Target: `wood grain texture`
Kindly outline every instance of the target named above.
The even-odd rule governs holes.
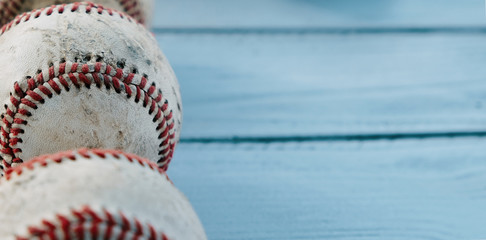
[[[482,136],[486,135],[486,70],[483,66],[486,59],[484,0],[457,1],[381,0],[293,0],[203,1],[180,0],[157,2],[154,28],[158,40],[178,76],[182,91],[184,111],[183,142],[179,145],[168,173],[174,182],[190,199],[201,218],[210,239],[370,239],[424,239],[486,239],[486,230],[483,226],[486,219],[486,138],[464,137],[470,133]],[[387,135],[397,139],[400,134],[415,137],[391,141],[371,137]],[[351,138],[333,139],[332,136],[372,136],[357,142]],[[187,143],[191,140],[217,140],[210,144]],[[270,138],[290,141],[264,142]],[[459,138],[440,138],[440,136],[463,136]],[[233,140],[249,139],[248,143]],[[434,139],[419,139],[432,135]]]
[[[201,27],[224,28],[247,27],[350,27],[377,26],[443,26],[484,25],[485,20],[484,13],[484,0],[467,0],[463,1],[449,0],[369,0],[365,1],[355,0],[267,0],[263,1],[257,0],[235,1],[219,0],[197,1],[192,0],[164,1],[157,0],[155,8],[154,27]]]
[[[486,229],[483,225],[486,220],[486,166],[485,139],[475,138],[450,139],[331,143],[275,144],[208,144],[180,144],[168,173],[175,184],[188,196],[199,215],[210,239],[218,240],[243,239],[399,239],[486,239]]]
[[[183,35],[157,35],[158,40],[178,76],[183,97],[184,115],[183,137],[279,136],[396,133],[475,131],[486,129],[486,88],[484,63],[486,59],[486,42],[483,35],[428,34],[326,35]]]

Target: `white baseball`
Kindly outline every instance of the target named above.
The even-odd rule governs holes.
[[[136,156],[112,150],[90,150],[79,150],[38,157],[24,164],[6,171],[5,177],[0,180],[0,239],[141,239],[206,239],[203,227],[189,202],[183,194],[173,186],[164,171],[159,169],[154,163]]]
[[[56,5],[64,3],[64,4],[68,3],[79,2],[75,0],[0,0],[0,25],[6,24],[13,19],[19,14],[33,10],[48,7],[54,4]],[[152,11],[154,3],[154,0],[92,0],[90,1],[102,5],[105,7],[114,9],[125,12],[141,23],[144,24],[149,25],[152,15]]]
[[[90,3],[73,3],[75,4],[53,6],[46,9],[25,13],[3,27],[0,32],[0,64],[2,72],[0,76],[0,99],[4,104],[0,126],[0,147],[3,167],[8,168],[36,156],[83,147],[119,149],[142,156],[158,163],[161,168],[167,168],[179,137],[182,120],[182,108],[178,82],[167,60],[160,50],[154,37],[141,25],[125,14]]]

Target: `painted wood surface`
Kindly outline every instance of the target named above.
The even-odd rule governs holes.
[[[191,28],[198,27],[221,28],[256,27],[348,27],[385,26],[389,27],[452,26],[485,26],[484,0],[369,0],[365,1],[357,0],[253,0],[238,1],[218,0],[199,1],[189,0],[157,0],[155,8],[157,12],[154,19],[154,27],[179,27]]]
[[[200,137],[323,135],[473,131],[486,130],[486,69],[483,65],[486,60],[486,46],[485,35],[423,34],[313,35],[156,35],[178,77],[183,95],[184,113],[183,137]]]
[[[190,199],[204,224],[209,238],[214,240],[247,239],[271,240],[276,239],[418,239],[466,239],[475,240],[486,239],[486,173],[486,152],[484,148],[486,140],[481,138],[460,138],[454,139],[415,140],[334,143],[272,144],[180,144],[169,172],[173,181]]]
[[[484,65],[486,53],[484,4],[482,0],[455,1],[451,0],[393,0],[387,1],[327,0],[203,1],[180,0],[157,2],[154,29],[158,40],[179,78],[183,97],[184,119],[182,138],[169,171],[172,180],[189,198],[201,218],[210,239],[387,239],[462,239],[475,240],[486,239],[486,152],[484,148],[486,141],[486,69]]]

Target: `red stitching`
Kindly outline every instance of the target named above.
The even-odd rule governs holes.
[[[160,141],[159,148],[159,153],[160,158],[157,162],[162,169],[166,170],[172,157],[175,145],[174,121],[172,111],[168,107],[168,100],[164,99],[160,90],[155,93],[155,84],[147,85],[147,80],[144,76],[132,73],[128,74],[124,74],[122,68],[117,68],[113,69],[110,65],[100,62],[85,64],[66,62],[54,64],[48,69],[37,74],[35,78],[26,79],[27,84],[22,84],[22,82],[14,82],[14,89],[11,93],[10,102],[7,106],[6,112],[2,117],[3,126],[0,127],[0,151],[4,156],[3,167],[8,169],[13,162],[18,163],[24,162],[17,155],[23,151],[15,146],[23,140],[21,136],[24,132],[24,128],[27,123],[27,119],[34,113],[39,104],[43,104],[48,99],[65,91],[69,91],[71,85],[78,88],[85,87],[89,88],[93,82],[99,87],[104,84],[107,89],[113,87],[118,94],[126,93],[127,98],[132,98],[132,87],[136,90],[136,94],[133,99],[135,102],[139,102],[143,95],[143,107],[148,108],[150,115],[153,115],[153,122],[160,122],[157,126],[155,130],[161,133],[158,137]],[[45,82],[44,75],[48,78]],[[104,82],[99,80],[104,78]]]
[[[14,18],[15,24],[20,24],[21,19],[25,17],[24,21],[28,21],[31,17],[32,14],[35,17],[39,17],[41,11],[34,10],[29,13],[23,13],[22,15],[18,16],[23,4],[24,4],[25,0],[0,0],[0,25],[4,25],[8,23]],[[144,15],[140,13],[142,13],[141,5],[138,0],[117,0],[122,7],[125,13],[138,22],[144,24],[146,20]],[[86,6],[87,6],[87,13],[91,12],[91,8],[96,8],[98,14],[102,14],[105,9],[109,15],[112,16],[114,11],[115,12],[119,13],[115,10],[110,9],[101,7],[101,5],[88,2]],[[46,15],[49,16],[57,9],[57,12],[60,14],[64,13],[65,9],[69,5],[65,4],[54,6],[47,8]],[[77,3],[73,3],[71,10],[73,12],[78,10],[80,4],[76,2]],[[121,16],[122,18],[125,16]]]
[[[133,239],[170,240],[164,232],[157,232],[152,224],[140,222],[137,218],[128,218],[121,212],[116,213],[103,209],[99,211],[94,210],[88,206],[84,206],[79,209],[73,209],[67,214],[57,214],[54,220],[42,219],[39,224],[35,226],[29,226],[27,229],[28,232],[26,236],[16,236],[16,240],[26,240],[35,238],[42,239],[85,239],[85,234],[89,232],[91,239],[115,239],[126,240]],[[61,232],[63,236],[58,236]]]
[[[72,12],[76,12],[88,14],[90,13],[92,8],[98,9],[98,14],[101,10],[100,14],[107,13],[111,16],[115,15],[112,13],[116,13],[121,19],[125,19],[129,22],[138,22],[138,21],[125,13],[121,12],[111,9],[104,8],[102,5],[96,4],[89,2],[83,2],[81,3],[77,2],[69,5],[64,4],[60,5],[52,5],[51,7],[34,10],[22,14],[17,16],[11,21],[3,25],[1,29],[0,34],[2,34],[10,29],[14,26],[19,24],[23,22],[26,22],[32,19],[31,16],[37,18],[44,14],[49,17],[55,10],[60,14],[64,14],[65,10],[70,8]],[[80,11],[80,6],[85,6],[85,12]]]
[[[125,12],[126,12],[131,16],[137,19],[143,24],[145,20],[143,15],[142,12],[141,5],[138,0],[119,0],[120,3],[123,7]]]
[[[93,156],[97,156],[98,158],[102,160],[106,159],[108,155],[120,160],[126,160],[132,163],[138,164],[143,167],[146,167],[153,171],[156,171],[162,175],[166,177],[167,180],[171,182],[166,173],[163,169],[159,168],[157,164],[151,161],[133,154],[126,153],[122,151],[118,150],[90,149],[83,148],[78,150],[70,151],[66,151],[53,154],[43,155],[32,159],[20,165],[13,167],[8,168],[5,172],[4,179],[9,182],[14,176],[19,176],[23,174],[24,169],[33,170],[39,167],[46,167],[50,164],[60,164],[66,161],[75,161],[80,159],[75,155],[79,155],[85,159],[89,159]]]
[[[19,11],[25,0],[12,0],[10,1],[0,1],[0,24],[4,24],[11,20],[11,19],[15,17]]]

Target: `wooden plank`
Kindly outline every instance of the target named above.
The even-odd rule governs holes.
[[[430,0],[370,0],[366,1],[354,0],[269,0],[262,1],[256,0],[237,1],[215,0],[206,1],[184,0],[176,1],[156,1],[154,23],[154,27],[212,27],[223,28],[246,27],[338,27],[379,26],[447,26],[470,25],[484,25],[484,1],[480,0],[468,1],[444,0],[440,1]]]
[[[414,34],[354,35],[156,35],[174,69],[181,85],[184,109],[183,137],[279,136],[395,133],[473,131],[486,130],[486,83],[483,78],[486,74],[486,42],[482,35]]]
[[[486,139],[474,138],[449,139],[334,143],[266,144],[180,144],[168,173],[175,184],[189,197],[205,226],[209,239],[354,239],[486,239],[486,229],[483,225],[486,220],[486,155],[484,149]]]

